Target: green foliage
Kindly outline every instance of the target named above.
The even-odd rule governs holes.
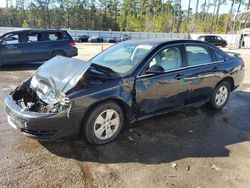
[[[29,26],[29,25],[26,20],[24,20],[21,27],[24,28],[28,28]]]
[[[13,26],[20,27],[43,28],[66,28],[92,30],[134,31],[155,32],[180,32],[185,33],[198,32],[203,33],[216,32],[220,33],[232,30],[232,23],[231,19],[233,15],[232,10],[240,10],[242,5],[249,9],[249,3],[243,0],[230,0],[205,1],[200,4],[201,12],[194,11],[189,7],[182,7],[182,0],[94,0],[12,0],[13,4],[5,8],[0,8],[0,26]],[[227,14],[219,14],[220,8],[225,3],[229,5],[230,9]],[[189,0],[190,3],[198,3],[199,1]]]

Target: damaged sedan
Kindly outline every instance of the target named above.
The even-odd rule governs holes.
[[[230,92],[239,86],[244,77],[244,61],[236,54],[229,54],[212,45],[201,41],[183,40],[168,41],[164,40],[140,40],[122,42],[111,47],[94,57],[89,62],[59,56],[52,58],[41,66],[32,77],[26,80],[7,96],[5,103],[8,121],[11,126],[21,131],[25,135],[40,140],[53,140],[71,136],[81,135],[93,144],[105,144],[116,138],[124,126],[140,120],[172,111],[180,108],[198,103],[207,103],[212,109],[219,110],[223,108],[228,101]]]

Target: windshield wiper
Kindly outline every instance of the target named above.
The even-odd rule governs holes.
[[[92,63],[91,66],[93,66],[96,70],[106,73],[111,76],[113,77],[116,76],[114,77],[120,76],[120,74],[111,69],[111,68],[103,66],[98,64]]]

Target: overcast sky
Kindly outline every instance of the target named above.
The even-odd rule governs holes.
[[[220,14],[224,13],[228,13],[230,8],[230,3],[232,2],[228,0],[227,4],[221,6],[220,10]],[[182,0],[182,10],[187,10],[188,6],[188,0]],[[196,5],[196,0],[191,0],[191,7],[193,10],[194,13]],[[6,0],[0,0],[0,7],[5,7],[6,5]],[[205,0],[200,0],[199,3],[200,1],[199,6],[199,10],[201,10],[201,7],[200,9],[202,2],[203,4]],[[211,9],[210,7],[210,12],[214,11],[213,10],[213,6]],[[242,9],[246,7],[242,6],[241,11],[245,11]],[[210,2],[213,2],[213,0],[210,0]],[[237,6],[235,6],[235,9],[237,9]],[[206,1],[209,2],[209,0]]]

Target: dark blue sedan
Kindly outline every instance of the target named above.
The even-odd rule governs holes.
[[[18,86],[5,100],[9,123],[27,136],[41,140],[51,140],[74,135],[83,135],[91,144],[105,144],[115,139],[125,125],[137,121],[198,103],[207,103],[214,110],[221,110],[228,101],[231,92],[240,85],[244,77],[244,63],[241,58],[236,55],[229,55],[213,45],[201,41],[183,40],[168,41],[162,40],[143,40],[138,41],[125,41],[111,47],[96,56],[88,62],[62,57],[56,57],[48,61],[37,70],[34,76]]]

